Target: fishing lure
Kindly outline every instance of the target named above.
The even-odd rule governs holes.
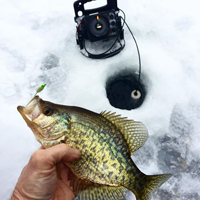
[[[37,88],[36,93],[34,96],[35,96],[45,88],[46,84],[42,84],[41,86]]]

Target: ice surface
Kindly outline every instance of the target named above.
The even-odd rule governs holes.
[[[108,77],[126,68],[137,70],[137,56],[135,46],[127,29],[125,35],[127,45],[122,53],[112,58],[99,61],[87,59],[80,54],[75,42],[75,28],[73,6],[73,0],[36,0],[32,1],[18,0],[1,0],[0,13],[0,107],[1,111],[0,120],[1,124],[0,129],[1,136],[0,143],[0,178],[1,182],[0,191],[0,199],[9,199],[15,184],[23,167],[28,161],[31,154],[40,146],[16,109],[17,105],[25,105],[31,99],[39,85],[46,83],[47,87],[41,94],[41,98],[57,103],[80,106],[99,112],[105,110],[114,111],[135,120],[142,121],[147,127],[149,131],[149,138],[143,148],[133,155],[133,159],[140,169],[147,174],[170,173],[174,175],[168,182],[163,185],[153,197],[154,200],[200,200],[200,194],[200,148],[199,144],[200,138],[200,92],[199,88],[200,82],[200,58],[199,54],[200,48],[200,20],[199,16],[200,2],[196,0],[178,0],[148,1],[118,0],[119,7],[125,11],[127,16],[127,21],[137,39],[141,51],[143,80],[146,84],[148,93],[144,104],[138,109],[130,111],[121,110],[111,107],[106,97],[105,84]],[[134,199],[133,195],[127,199]]]

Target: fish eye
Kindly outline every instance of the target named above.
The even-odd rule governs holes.
[[[43,109],[43,114],[47,116],[51,116],[53,113],[53,109],[50,107],[48,106]]]

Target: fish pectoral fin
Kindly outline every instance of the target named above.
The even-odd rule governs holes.
[[[103,186],[89,186],[81,191],[78,195],[79,200],[89,200],[87,199],[94,200],[124,200],[125,198],[126,193],[127,189],[123,187],[119,187],[105,186],[101,185]]]
[[[131,154],[132,154],[141,147],[143,146],[146,141],[148,137],[148,132],[146,128],[141,122],[137,122],[132,120],[128,120],[127,118],[123,118],[119,115],[117,115],[114,113],[104,111],[99,114],[101,115],[111,122],[119,129],[125,140],[129,148]]]

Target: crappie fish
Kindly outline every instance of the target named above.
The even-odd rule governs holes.
[[[19,106],[17,108],[26,122],[33,132],[37,140],[46,148],[62,143],[65,143],[71,147],[79,149],[81,153],[81,159],[68,165],[73,173],[72,181],[80,200],[121,200],[125,199],[125,194],[127,189],[133,192],[138,200],[149,200],[151,196],[165,181],[169,179],[171,175],[167,174],[150,176],[145,174],[140,171],[131,159],[131,155],[143,145],[147,139],[147,130],[141,122],[136,122],[132,120],[127,120],[127,118],[122,118],[114,113],[107,112],[103,112],[99,114],[93,112],[79,107],[66,106],[54,104],[50,102],[42,100],[39,96],[35,96],[25,107]]]

